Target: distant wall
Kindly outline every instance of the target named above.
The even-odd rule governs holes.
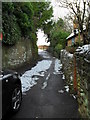
[[[65,76],[66,80],[66,84],[69,85],[70,89],[70,93],[73,93],[74,94],[76,89],[74,88],[77,88],[77,100],[78,102],[80,115],[84,118],[90,118],[90,62],[87,58],[89,58],[90,59],[89,57],[85,57],[87,56],[84,54],[74,54],[75,57],[74,57],[67,52],[65,51],[61,51],[61,61],[63,65],[63,69]]]
[[[39,44],[38,49],[47,50],[49,47],[50,46],[44,45],[40,45]]]
[[[16,45],[12,46],[7,46],[3,45],[2,48],[2,54],[3,52],[2,57],[2,62],[3,60],[2,64],[3,68],[13,68],[18,67],[22,65],[26,62],[30,62],[33,58],[33,53],[35,53],[33,48],[32,50],[32,42],[31,44],[30,40],[26,39],[28,40],[22,39],[18,41]],[[37,57],[37,52],[35,56],[34,54],[34,59],[36,55]]]

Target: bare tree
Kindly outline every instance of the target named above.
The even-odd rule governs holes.
[[[65,26],[64,24],[64,29],[69,32],[72,32],[73,30],[73,24],[72,20],[70,20],[69,16],[64,16],[64,22]]]
[[[69,16],[71,20],[72,19],[73,20],[75,16],[76,16],[76,17],[78,24],[78,30],[80,30],[82,32],[83,36],[84,44],[86,44],[87,40],[87,34],[89,30],[90,26],[89,28],[90,22],[90,4],[89,0],[56,0],[56,1],[59,5],[61,7],[67,8],[70,12]],[[85,26],[86,30],[86,32],[83,31]]]

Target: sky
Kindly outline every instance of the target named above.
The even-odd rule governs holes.
[[[57,20],[59,19],[57,18],[64,18],[64,15],[65,17],[68,13],[68,10],[64,8],[59,7],[57,2],[55,1],[57,0],[51,0],[51,4],[53,7],[53,11],[54,19]]]
[[[56,22],[58,19],[59,18],[64,18],[64,16],[66,16],[68,12],[68,10],[64,8],[60,8],[56,2],[54,1],[56,0],[51,0],[51,4],[53,7],[53,12],[54,18],[53,18]],[[37,43],[38,47],[40,45],[50,45],[50,41],[49,43],[46,42],[46,38],[43,31],[39,30],[37,35],[38,39]]]
[[[37,35],[38,40],[37,43],[38,47],[40,45],[45,45],[49,46],[50,44],[50,42],[47,43],[46,41],[47,37],[45,35],[43,31],[40,30],[42,29],[39,29]]]

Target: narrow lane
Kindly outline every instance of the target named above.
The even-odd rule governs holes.
[[[12,116],[11,120],[13,118],[78,118],[78,107],[77,102],[69,93],[65,91],[64,84],[64,80],[63,82],[61,71],[55,71],[55,63],[57,60],[57,59],[49,55],[50,54],[46,52],[42,52],[41,55],[42,55],[44,60],[48,60],[52,61],[50,68],[47,70],[45,72],[44,76],[39,76],[39,80],[38,80],[36,85],[32,87],[33,88],[23,94],[23,100],[21,108],[19,112],[13,116]]]

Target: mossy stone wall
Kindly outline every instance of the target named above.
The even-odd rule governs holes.
[[[37,57],[37,53],[35,49],[33,48],[31,47],[33,47],[31,41],[27,39],[26,40],[22,38],[22,39],[18,41],[15,45],[12,46],[8,46],[2,45],[2,67],[7,69],[8,68],[12,69],[16,67],[22,66],[25,62],[29,62],[30,63],[32,59],[38,58]]]

